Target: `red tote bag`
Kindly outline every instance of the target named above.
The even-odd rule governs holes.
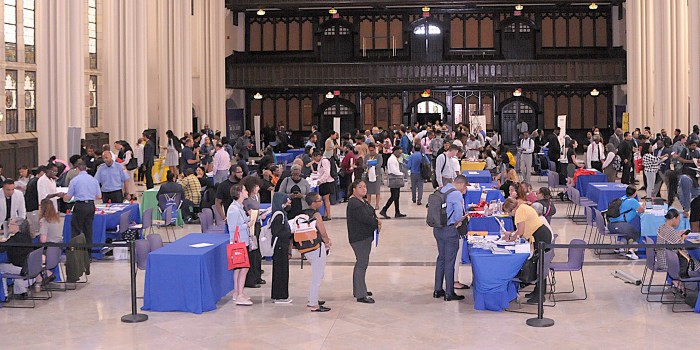
[[[240,268],[249,268],[250,264],[248,254],[248,250],[244,242],[239,242],[239,230],[238,225],[235,230],[234,237],[234,241],[227,245],[227,251],[228,269],[230,270]]]

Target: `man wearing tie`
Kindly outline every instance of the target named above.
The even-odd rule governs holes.
[[[87,173],[87,164],[82,160],[78,160],[74,166],[79,170],[79,174],[72,179],[67,192],[63,197],[64,201],[74,200],[73,215],[72,214],[71,224],[72,238],[82,233],[84,233],[87,243],[92,243],[93,223],[95,212],[95,200],[101,198],[100,188],[98,181]]]
[[[523,136],[520,142],[520,154],[521,158],[520,161],[521,171],[523,175],[524,182],[530,183],[530,177],[532,170],[532,160],[534,149],[534,141],[529,136],[529,131],[522,132]]]
[[[587,150],[587,168],[593,168],[598,170],[602,172],[602,163],[605,159],[605,152],[603,144],[601,139],[599,135],[595,135],[593,138],[593,141],[589,146]]]

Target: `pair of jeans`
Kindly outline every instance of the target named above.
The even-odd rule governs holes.
[[[367,290],[365,277],[370,255],[373,238],[370,237],[364,240],[350,243],[356,258],[356,260],[353,271],[353,294],[355,298],[363,298],[367,296]]]
[[[381,212],[386,214],[386,212],[393,202],[395,210],[395,214],[399,214],[401,213],[399,207],[400,188],[390,188],[390,197],[387,202],[383,208]]]
[[[436,240],[438,251],[438,256],[436,261],[435,278],[434,291],[439,291],[443,290],[443,282],[446,295],[450,295],[454,294],[455,266],[455,262],[459,248],[459,236],[455,227],[453,225],[440,228],[433,228],[433,233]]]
[[[424,187],[424,181],[420,173],[421,172],[416,173],[412,172],[410,176],[411,183],[412,199],[413,202],[422,202],[423,191]]]

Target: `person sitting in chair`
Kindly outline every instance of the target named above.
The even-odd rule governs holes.
[[[161,195],[165,195],[169,197],[170,195],[179,194],[180,196],[180,203],[176,203],[180,208],[183,218],[187,224],[193,223],[195,218],[192,215],[190,208],[195,206],[192,202],[186,198],[184,189],[179,183],[175,182],[175,174],[169,171],[168,171],[166,175],[167,182],[161,185],[159,189],[157,194],[157,198],[161,199]]]
[[[7,252],[9,263],[0,263],[0,273],[15,274],[25,275],[27,273],[26,268],[27,258],[34,248],[30,247],[22,247],[4,246],[0,248],[0,252]],[[0,237],[0,242],[6,242],[9,244],[31,244],[32,240],[30,231],[29,222],[22,218],[16,217],[11,219],[4,229],[4,235]],[[22,297],[26,297],[28,288],[34,283],[34,280],[14,280],[13,293]],[[6,285],[5,280],[2,285]],[[0,286],[1,289],[5,286]]]
[[[620,215],[616,217],[609,217],[610,224],[608,226],[610,233],[619,235],[627,238],[627,242],[631,244],[635,241],[639,241],[641,234],[634,226],[630,224],[634,218],[645,211],[645,201],[640,202],[636,199],[637,193],[635,186],[631,185],[627,187],[625,196],[621,197],[622,203],[620,206],[619,211]],[[634,250],[630,249],[625,256],[631,260],[637,260],[638,258]]]

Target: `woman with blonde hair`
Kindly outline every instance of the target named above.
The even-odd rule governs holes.
[[[63,243],[63,235],[62,230],[63,226],[61,223],[59,215],[53,203],[50,199],[46,198],[41,201],[39,213],[39,228],[40,242],[43,243],[49,242],[56,243]]]

